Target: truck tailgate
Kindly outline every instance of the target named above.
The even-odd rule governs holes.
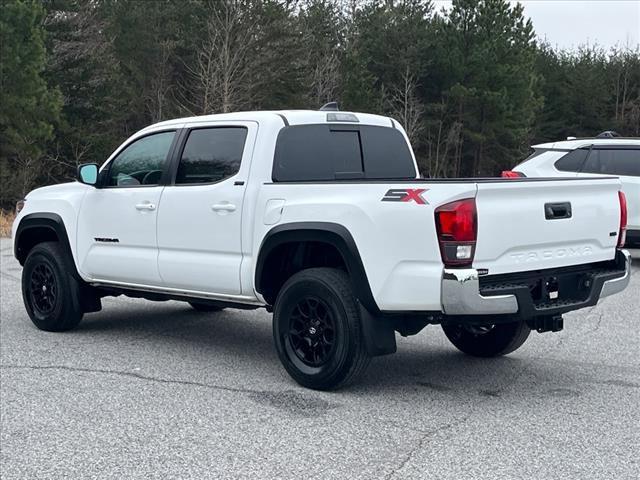
[[[618,237],[620,210],[618,197],[619,179],[562,179],[488,182],[477,184],[478,236],[473,266],[477,269],[487,269],[489,274],[496,274],[561,267],[614,259]]]

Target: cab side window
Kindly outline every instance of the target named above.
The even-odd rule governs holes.
[[[118,187],[123,188],[141,186],[153,186],[159,184],[165,168],[169,151],[175,135],[173,131],[149,135],[137,140],[125,147],[110,164],[106,186],[111,187]]]
[[[194,129],[190,132],[185,144],[178,168],[175,183],[180,184],[203,184],[219,182],[236,174],[240,168],[247,132],[246,127],[215,127],[211,128]]]

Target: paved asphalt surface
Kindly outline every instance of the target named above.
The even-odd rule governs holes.
[[[217,314],[201,314],[178,302],[156,303],[125,298],[105,299],[103,312],[87,315],[78,329],[61,335],[37,330],[26,316],[20,294],[20,267],[12,257],[10,241],[2,239],[0,351],[1,479],[72,478],[328,478],[557,479],[638,479],[640,470],[640,268],[635,267],[631,286],[623,294],[603,300],[598,306],[566,316],[564,332],[533,334],[524,346],[506,358],[483,360],[466,357],[451,347],[439,328],[432,325],[415,337],[398,339],[398,354],[374,359],[361,383],[334,394],[300,389],[283,371],[272,346],[270,316],[261,310],[250,312],[230,310]]]

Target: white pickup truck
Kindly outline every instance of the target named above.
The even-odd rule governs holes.
[[[371,357],[396,351],[395,332],[412,336],[429,324],[441,324],[448,338],[460,351],[477,356],[504,355],[521,346],[533,328],[539,332],[561,330],[563,313],[596,304],[599,298],[622,291],[629,283],[630,257],[623,247],[626,209],[618,178],[421,179],[406,134],[397,121],[382,116],[326,110],[233,113],[172,120],[149,126],[125,141],[101,167],[91,164],[80,166],[77,182],[40,188],[27,195],[13,227],[15,256],[23,266],[22,285],[25,308],[37,328],[59,332],[76,327],[85,313],[101,310],[101,297],[121,294],[155,300],[184,300],[200,311],[263,307],[272,312],[275,345],[284,367],[299,384],[316,389],[334,389],[346,384],[363,371]]]

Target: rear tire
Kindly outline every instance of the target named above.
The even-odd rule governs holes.
[[[28,315],[37,328],[47,331],[58,332],[69,330],[77,326],[83,317],[83,313],[80,303],[80,287],[79,282],[70,272],[72,260],[66,254],[58,242],[46,242],[37,245],[31,250],[25,262],[22,274],[22,291],[23,299]]]
[[[530,329],[525,322],[515,322],[511,323],[498,324],[491,326],[478,326],[447,324],[442,325],[443,331],[452,344],[461,351],[469,355],[480,357],[494,357],[508,354],[516,350],[523,345],[530,333]]]
[[[191,307],[195,310],[199,312],[218,312],[223,310],[225,308],[220,306],[212,304],[195,302],[188,302]]]
[[[352,382],[364,372],[370,360],[362,333],[360,314],[347,274],[340,270],[328,268],[312,268],[296,273],[284,284],[276,300],[273,321],[274,340],[279,357],[284,367],[293,379],[304,387],[320,390],[333,390],[343,387]]]

